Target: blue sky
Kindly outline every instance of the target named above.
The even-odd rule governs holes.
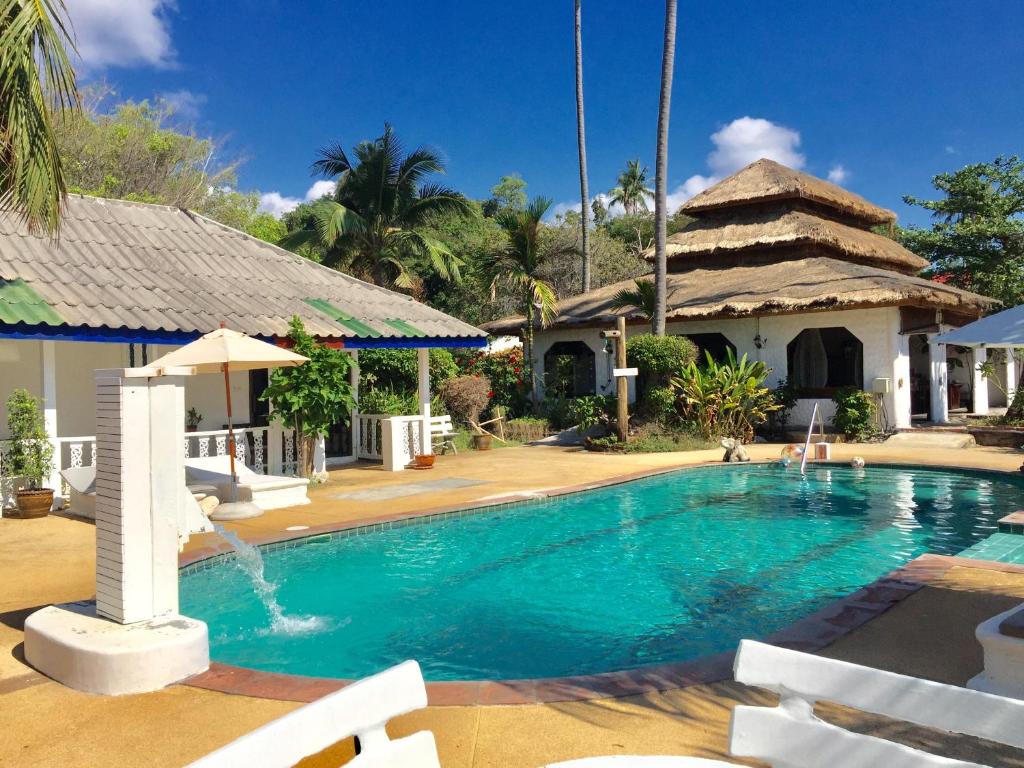
[[[449,184],[474,197],[485,197],[500,175],[517,172],[528,181],[530,194],[543,194],[567,206],[578,200],[571,0],[507,0],[503,2],[209,0],[66,0],[78,32],[85,78],[105,78],[122,97],[143,98],[162,93],[179,102],[199,132],[225,138],[228,156],[244,158],[239,187],[268,193],[267,205],[275,209],[306,197],[313,182],[308,168],[320,146],[337,140],[346,146],[379,135],[388,120],[407,145],[430,143],[447,154]],[[702,2],[680,0],[669,158],[670,187],[675,202],[762,154],[826,177],[899,212],[901,222],[925,223],[926,217],[901,203],[902,194],[929,195],[931,175],[1003,153],[1024,153],[1024,2],[997,0]],[[583,0],[585,90],[591,193],[608,190],[628,158],[639,157],[653,169],[664,4],[655,0]]]

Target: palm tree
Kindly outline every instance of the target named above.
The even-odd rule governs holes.
[[[627,168],[618,176],[618,186],[611,191],[611,202],[622,206],[626,215],[635,216],[641,211],[648,211],[647,199],[654,196],[654,191],[646,186],[648,170],[646,166],[641,167],[639,159],[627,161]]]
[[[659,336],[665,336],[667,283],[667,255],[666,251],[667,231],[667,166],[669,117],[675,48],[677,0],[666,0],[666,12],[664,37],[656,153],[655,212],[655,303],[652,321],[652,332]]]
[[[66,195],[66,185],[52,123],[54,113],[79,106],[75,75],[66,50],[73,48],[63,0],[0,0],[0,210],[17,212],[33,232],[43,231],[55,237],[59,230],[61,208]]]
[[[638,279],[634,281],[635,288],[624,288],[618,291],[613,298],[609,308],[616,310],[634,308],[638,310],[638,314],[649,320],[653,317],[655,302],[655,285],[653,281],[648,279]]]
[[[581,0],[575,0],[575,62],[577,125],[581,202],[582,292],[590,291],[591,281],[591,266],[588,229],[590,210],[587,171],[584,112],[582,52],[581,17]]]
[[[524,333],[524,353],[529,375],[531,398],[535,413],[538,407],[533,349],[535,326],[538,318],[542,327],[548,325],[556,314],[557,300],[553,286],[540,276],[546,253],[540,249],[540,235],[543,219],[552,204],[549,198],[537,197],[522,210],[504,209],[497,214],[496,221],[508,237],[507,247],[485,257],[485,267],[491,278],[492,296],[499,284],[504,284],[517,296],[526,318]]]
[[[445,172],[441,155],[432,149],[420,147],[406,155],[390,124],[385,124],[384,135],[372,141],[363,141],[354,148],[356,163],[351,163],[340,143],[323,148],[312,169],[326,178],[336,179],[336,189],[332,196],[313,205],[311,221],[307,228],[288,233],[279,244],[292,249],[308,246],[324,248],[324,263],[345,269],[376,284],[408,289],[414,286],[412,267],[416,259],[424,259],[443,279],[459,281],[461,262],[444,243],[427,234],[426,228],[434,214],[470,213],[471,209],[463,196],[444,186],[423,181],[429,174]]]

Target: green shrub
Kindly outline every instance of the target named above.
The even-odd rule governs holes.
[[[876,404],[875,399],[872,395],[856,387],[846,387],[836,392],[832,399],[836,406],[836,411],[833,420],[834,427],[848,438],[859,441],[869,439],[875,434],[874,420]]]
[[[404,415],[415,415],[418,411],[418,399],[415,392],[397,392],[387,387],[382,387],[360,392],[358,408],[361,413],[399,416]]]
[[[571,410],[571,400],[559,395],[546,394],[544,399],[541,404],[541,411],[554,430],[560,430],[567,429],[573,425],[573,416]]]
[[[508,415],[515,416],[526,415],[529,410],[529,395],[528,374],[523,365],[523,353],[521,349],[516,348],[505,351],[488,354],[481,350],[458,350],[455,354],[455,361],[459,370],[463,374],[485,376],[490,381],[492,393],[491,404],[504,407]]]
[[[783,433],[789,420],[790,412],[797,404],[799,399],[799,391],[795,386],[790,383],[788,379],[784,378],[777,385],[773,391],[773,395],[775,402],[779,407],[772,415],[773,422]]]
[[[26,389],[15,389],[6,401],[8,416],[8,428],[11,436],[9,451],[5,459],[5,474],[12,477],[23,477],[28,481],[30,489],[40,488],[48,478],[53,468],[53,446],[48,438],[43,417],[36,399]]]
[[[647,391],[643,405],[647,414],[658,423],[665,425],[670,423],[676,419],[676,395],[672,387],[653,387]]]
[[[519,442],[530,442],[541,439],[546,436],[548,425],[547,419],[542,418],[522,417],[509,420],[505,425],[505,434],[510,439]]]
[[[677,397],[677,406],[684,421],[689,422],[700,437],[710,440],[726,436],[749,441],[753,438],[755,428],[766,421],[769,413],[779,409],[772,392],[762,385],[771,371],[760,361],[750,362],[745,354],[737,361],[732,350],[728,348],[726,363],[718,363],[707,353],[705,366],[700,367],[691,362],[679,377],[673,378],[672,385]]]
[[[697,359],[697,346],[686,336],[655,336],[648,333],[628,338],[626,347],[628,364],[639,369],[640,374],[656,378],[677,375]]]
[[[569,410],[571,419],[581,433],[599,424],[608,423],[611,419],[611,414],[616,406],[615,398],[609,396],[591,395],[576,398],[570,401]]]
[[[418,388],[418,362],[416,349],[361,349],[359,353],[360,384],[361,390],[376,389],[384,389],[396,392],[416,392]],[[432,391],[438,391],[443,383],[459,373],[459,369],[451,352],[443,348],[434,348],[429,350],[430,387]]]

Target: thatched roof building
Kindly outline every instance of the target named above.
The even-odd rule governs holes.
[[[668,238],[668,319],[685,320],[746,317],[832,310],[898,306],[943,310],[950,318],[963,323],[978,318],[993,302],[989,298],[915,276],[929,263],[875,228],[892,227],[895,214],[831,183],[762,158],[689,200],[679,209],[696,220]],[[611,310],[612,299],[621,289],[633,287],[629,280],[562,300],[552,327],[606,325],[622,312],[637,323],[644,320],[638,310]],[[491,333],[519,333],[525,318],[510,316],[483,326]]]

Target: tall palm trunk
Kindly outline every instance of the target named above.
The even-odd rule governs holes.
[[[529,379],[532,410],[534,415],[538,415],[540,410],[537,394],[537,380],[533,354],[534,344],[534,317],[533,296],[531,291],[526,309],[526,325],[524,333],[524,353]]]
[[[577,124],[581,201],[582,253],[582,292],[588,292],[591,286],[591,263],[589,247],[589,218],[590,214],[586,156],[583,86],[582,51],[581,18],[581,0],[575,0],[575,59]]]
[[[655,335],[665,336],[667,302],[667,256],[666,251],[667,229],[667,201],[668,131],[675,48],[677,0],[666,0],[666,11],[656,153],[655,216],[655,300],[652,330]]]

